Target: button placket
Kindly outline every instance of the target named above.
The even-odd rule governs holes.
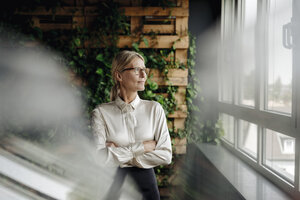
[[[130,106],[126,106],[123,110],[124,118],[125,116],[125,121],[127,129],[129,141],[131,144],[135,143],[134,127],[136,126],[136,120],[134,115],[133,114],[133,110]]]
[[[133,112],[131,111],[132,112],[128,112],[129,125],[130,129],[129,132],[131,136],[131,143],[135,143],[135,135],[134,133],[135,123],[136,125],[135,121],[135,117],[133,116]]]

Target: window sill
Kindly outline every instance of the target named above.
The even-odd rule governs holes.
[[[246,200],[250,199],[257,200],[255,199],[266,200],[272,199],[281,200],[285,200],[292,199],[288,195],[281,190],[267,179],[242,161],[242,160],[235,156],[231,153],[225,148],[219,145],[206,144],[202,143],[197,145],[198,148],[211,163],[230,183]]]

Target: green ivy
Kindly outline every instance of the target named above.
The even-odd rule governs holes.
[[[221,124],[209,122],[201,123],[197,116],[201,115],[201,110],[196,106],[195,101],[200,98],[201,90],[199,81],[195,75],[195,60],[196,50],[195,37],[190,35],[189,53],[187,66],[175,60],[175,41],[171,49],[156,49],[152,48],[142,49],[138,47],[142,43],[149,47],[149,42],[143,34],[131,33],[130,28],[129,19],[119,9],[119,5],[112,1],[98,3],[97,17],[94,24],[89,28],[77,28],[70,30],[58,30],[44,31],[36,27],[30,28],[30,22],[21,24],[15,23],[11,20],[11,24],[0,21],[0,34],[3,27],[9,26],[21,32],[31,36],[29,38],[41,41],[54,50],[60,52],[65,59],[66,70],[72,70],[83,82],[83,88],[75,86],[78,90],[77,95],[88,103],[85,114],[87,118],[96,105],[109,101],[110,94],[110,90],[112,86],[111,67],[112,59],[120,50],[117,46],[119,35],[139,35],[139,40],[133,43],[131,48],[124,48],[133,50],[141,54],[145,58],[145,63],[148,68],[160,70],[164,75],[165,81],[168,82],[167,76],[170,69],[189,69],[189,82],[186,92],[186,100],[189,114],[186,120],[185,129],[176,132],[172,129],[169,130],[172,137],[187,138],[189,142],[193,141],[200,142],[218,142],[218,138],[223,134]],[[166,114],[174,113],[178,108],[175,97],[178,87],[170,84],[160,88],[158,84],[152,81],[151,75],[147,80],[146,89],[138,94],[144,99],[154,100],[160,103],[164,109]],[[165,177],[159,183],[160,186],[168,186],[167,180],[172,171],[174,163],[167,167],[160,166],[155,169],[157,174]],[[174,6],[172,1],[163,0],[165,1],[156,1],[162,6],[166,6],[170,7]],[[55,15],[55,5],[60,5],[60,1],[48,7],[54,11],[53,17]],[[152,39],[156,38],[157,33],[149,33]],[[52,131],[50,134],[53,136],[56,133]],[[33,9],[32,3],[28,8]],[[44,4],[34,4],[39,6]],[[164,92],[167,96],[162,96]],[[173,156],[177,158],[178,154]],[[170,60],[166,60],[169,56]],[[144,0],[143,3],[148,3]]]

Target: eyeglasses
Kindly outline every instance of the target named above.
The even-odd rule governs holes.
[[[150,69],[148,68],[134,67],[130,68],[125,68],[122,70],[120,71],[123,72],[127,70],[134,70],[134,72],[136,75],[140,75],[141,73],[142,72],[146,74],[148,76]]]

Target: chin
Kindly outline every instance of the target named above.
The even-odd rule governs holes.
[[[138,91],[144,91],[145,89],[145,87],[141,87],[136,90]]]

